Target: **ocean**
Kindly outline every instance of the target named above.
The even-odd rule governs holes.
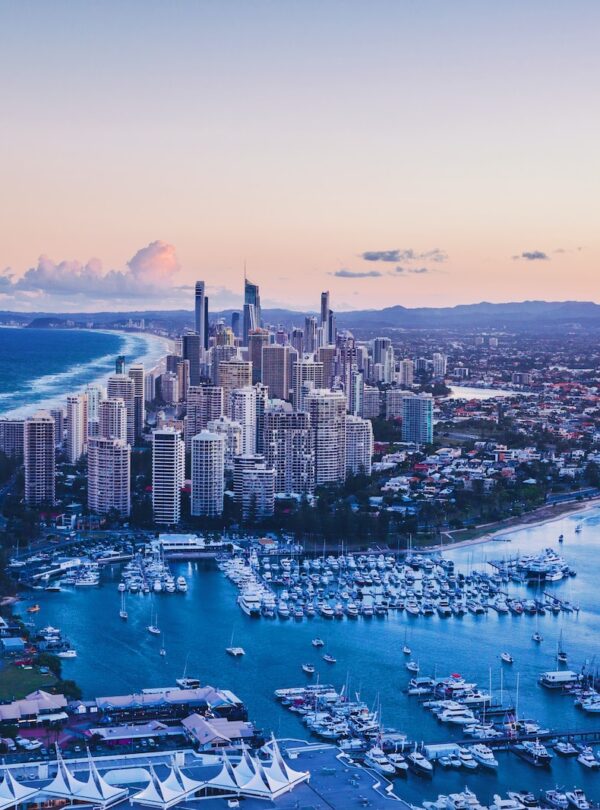
[[[167,340],[157,336],[138,333],[123,333],[101,330],[0,328],[0,417],[20,417],[28,415],[41,408],[50,408],[63,403],[68,394],[78,392],[89,383],[103,380],[114,371],[115,357],[123,353],[127,363],[143,362],[149,370],[167,353]]]
[[[441,724],[404,691],[410,677],[401,650],[405,637],[424,674],[448,675],[457,672],[487,689],[490,681],[495,697],[517,705],[520,718],[533,718],[555,730],[600,729],[600,720],[577,709],[570,698],[542,689],[536,681],[542,671],[556,669],[556,651],[560,633],[569,658],[569,667],[578,671],[585,661],[600,661],[600,604],[597,593],[600,570],[600,509],[511,532],[511,542],[495,542],[445,551],[461,571],[487,567],[487,560],[554,547],[578,573],[548,587],[558,596],[580,604],[581,612],[538,617],[544,643],[537,645],[530,639],[537,622],[532,616],[497,615],[493,610],[483,616],[467,615],[463,618],[417,617],[391,612],[387,618],[329,621],[318,617],[300,622],[247,618],[236,603],[237,591],[212,562],[172,564],[173,574],[185,574],[189,587],[187,594],[131,595],[127,597],[128,622],[119,620],[120,565],[105,570],[99,588],[66,589],[58,593],[39,591],[27,596],[42,605],[35,623],[61,627],[79,653],[76,659],[63,661],[64,676],[76,679],[87,697],[128,693],[147,687],[171,686],[188,661],[188,674],[199,677],[203,683],[231,689],[247,703],[250,715],[259,728],[282,736],[307,737],[299,718],[274,701],[274,689],[305,684],[301,663],[315,662],[320,680],[359,694],[371,705],[380,705],[384,725],[406,732],[413,739],[435,742],[459,738],[460,732]],[[499,753],[499,773],[438,770],[430,783],[413,775],[398,784],[398,793],[413,803],[463,789],[467,783],[487,805],[493,794],[526,788],[533,789],[580,785],[590,798],[600,799],[600,774],[590,773],[577,762],[555,757],[549,771],[538,770],[509,753]],[[310,641],[320,635],[338,659],[334,666],[324,663]],[[233,636],[233,643],[245,647],[245,657],[236,660],[224,653]],[[163,639],[150,635],[146,628],[155,610]],[[528,586],[510,584],[511,592],[530,598],[536,591]],[[501,651],[511,652],[515,664],[510,668],[500,662]],[[25,600],[17,609],[23,612],[29,603]],[[168,654],[159,656],[162,642]],[[578,523],[582,524],[581,534],[574,531]],[[561,532],[566,540],[558,545]]]

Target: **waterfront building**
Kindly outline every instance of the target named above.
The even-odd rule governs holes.
[[[160,394],[163,402],[168,405],[174,405],[178,403],[180,398],[179,391],[179,381],[177,373],[165,372],[160,376]]]
[[[36,506],[45,503],[53,504],[55,500],[55,421],[48,412],[41,411],[33,416],[26,419],[24,426],[24,441],[23,452],[24,456],[25,478],[24,494],[27,505]]]
[[[106,439],[112,439],[121,441],[127,444],[127,410],[125,404],[121,398],[114,398],[112,399],[104,399],[100,402],[98,410],[98,435]]]
[[[242,454],[233,458],[233,482],[234,500],[241,502],[243,491],[243,477],[244,471],[265,465],[265,455],[253,453],[255,454]]]
[[[125,404],[127,411],[127,441],[133,447],[135,443],[135,384],[133,379],[123,374],[117,374],[109,377],[107,383],[107,398],[112,399],[122,399]]]
[[[130,512],[130,460],[131,448],[123,438],[105,438],[101,436],[96,436],[89,439],[88,446],[88,506],[90,510],[98,514],[107,514],[115,510],[122,517],[128,516]],[[122,418],[123,426],[126,420]]]
[[[405,391],[402,400],[402,440],[420,445],[433,443],[433,398],[431,394],[420,394],[416,395]]]
[[[257,408],[257,392],[255,388],[251,386],[245,386],[247,387],[235,389],[230,392],[227,410],[228,417],[241,425],[242,431],[242,454],[252,454],[256,452]]]
[[[403,400],[406,395],[411,393],[397,388],[390,388],[385,393],[385,418],[389,420],[402,417]]]
[[[4,418],[0,420],[0,451],[12,458],[23,458],[24,431],[25,419],[8,419]]]
[[[316,389],[309,392],[306,397],[306,407],[310,415],[315,461],[315,486],[331,483],[340,483],[344,481],[346,476],[346,449],[345,444],[346,398],[344,392],[325,389]]]
[[[242,473],[242,514],[244,519],[253,518],[260,519],[274,515],[275,493],[275,471],[264,464],[258,464],[254,466],[244,469]]]
[[[224,463],[226,471],[233,472],[234,457],[241,454],[243,445],[242,440],[243,431],[240,423],[225,416],[222,416],[217,419],[208,421],[206,430],[223,436],[225,440],[225,458]]]
[[[143,435],[145,420],[145,411],[144,378],[145,376],[143,364],[140,363],[129,366],[128,375],[133,381],[134,385],[134,435],[136,439]]]
[[[347,473],[355,475],[362,474],[370,477],[372,470],[373,442],[373,434],[372,423],[368,420],[349,414],[346,418],[346,465]]]
[[[170,428],[165,428],[152,431],[152,498],[154,518],[155,522],[170,525],[176,524],[180,521],[181,513],[181,491],[184,479],[184,472],[185,450],[180,431]]]
[[[191,515],[214,517],[221,515],[223,511],[226,440],[224,434],[206,430],[203,430],[192,438],[192,484]]]
[[[67,396],[66,410],[67,414],[67,431],[66,452],[68,460],[71,464],[75,464],[84,454],[87,448],[87,398],[85,394],[76,394]]]
[[[312,434],[309,414],[304,412],[295,412],[289,403],[281,403],[277,405],[272,405],[265,411],[264,445],[264,454],[267,467],[275,470],[275,493],[280,494],[310,494],[314,491],[315,469],[315,459]]]

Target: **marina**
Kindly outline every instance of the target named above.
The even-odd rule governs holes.
[[[388,610],[386,614],[340,620],[319,615],[301,620],[274,617],[272,621],[257,620],[239,606],[240,588],[210,560],[169,561],[173,577],[185,576],[188,591],[171,600],[155,594],[127,593],[127,621],[119,620],[123,564],[104,565],[100,583],[96,588],[66,590],[60,593],[34,592],[40,612],[29,616],[26,612],[31,601],[23,601],[19,609],[38,625],[60,626],[79,655],[62,663],[67,677],[75,677],[87,696],[104,692],[107,678],[118,692],[138,687],[140,671],[154,684],[179,680],[187,659],[187,672],[202,681],[226,683],[245,698],[250,716],[277,735],[317,740],[294,712],[284,711],[272,693],[282,686],[327,684],[365,703],[369,712],[377,710],[378,722],[398,736],[398,754],[403,740],[422,745],[486,746],[492,749],[498,768],[433,765],[431,779],[423,779],[412,765],[397,791],[413,804],[463,790],[466,782],[484,804],[490,805],[495,794],[506,796],[509,790],[552,790],[558,785],[582,788],[590,800],[599,796],[596,771],[578,762],[582,742],[597,750],[595,714],[574,704],[579,698],[563,689],[544,688],[539,682],[542,673],[595,671],[597,611],[594,596],[596,563],[589,563],[600,534],[600,514],[595,511],[520,531],[511,538],[511,557],[541,554],[547,548],[558,549],[558,534],[565,535],[559,553],[578,574],[549,586],[510,582],[510,594],[519,601],[542,598],[544,590],[564,601],[578,604],[581,610],[528,614],[468,611],[460,618],[434,615],[413,617],[405,610]],[[512,708],[545,745],[560,731],[560,740],[576,744],[576,756],[564,756],[554,749],[550,768],[537,768],[508,748],[513,740],[465,735],[462,725],[440,721],[424,704],[429,698],[427,682],[447,676],[459,672],[465,682],[478,684],[479,699],[488,704],[489,719],[479,725],[506,722],[505,711]],[[497,547],[481,545],[442,552],[466,578],[475,569],[490,570],[488,559],[498,560]],[[147,632],[151,603],[158,605],[160,629],[167,634],[166,655],[160,655],[162,640]],[[90,625],[96,627],[100,619],[109,632],[96,635],[93,655],[88,636]],[[559,643],[568,655],[568,668],[556,664]],[[224,655],[227,646],[243,646],[245,656]],[[541,644],[531,638],[536,626],[544,630]],[[499,656],[508,651],[515,663],[506,666]],[[418,674],[406,670],[406,661],[418,663]],[[594,705],[594,695],[581,695],[587,705]],[[478,651],[475,659],[470,651],[475,637]],[[334,657],[336,664],[326,663],[324,654]],[[492,716],[493,707],[501,706],[499,715]],[[118,655],[119,669],[110,664]]]

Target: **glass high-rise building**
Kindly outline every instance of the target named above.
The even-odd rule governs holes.
[[[248,345],[248,337],[251,329],[261,328],[262,322],[259,286],[251,282],[245,277],[244,286],[244,300],[243,323],[243,345]]]

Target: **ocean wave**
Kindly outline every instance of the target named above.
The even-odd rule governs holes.
[[[64,405],[67,395],[84,390],[87,385],[94,383],[104,384],[114,369],[115,357],[120,354],[125,356],[128,365],[135,363],[143,363],[147,369],[153,368],[169,350],[169,341],[156,335],[120,333],[110,330],[93,330],[116,336],[121,340],[118,350],[95,358],[86,363],[78,362],[59,372],[40,376],[29,381],[17,391],[0,393],[0,402],[14,405],[6,410],[0,406],[0,415],[4,418],[22,418],[42,409],[46,410]]]

